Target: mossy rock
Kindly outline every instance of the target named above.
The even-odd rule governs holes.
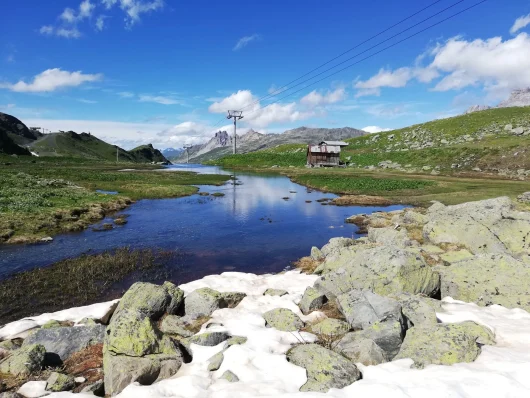
[[[234,345],[241,345],[246,343],[248,339],[246,338],[248,337],[238,336],[234,336],[227,340],[227,344],[226,346],[227,348]]]
[[[338,319],[327,318],[322,321],[318,323],[311,326],[310,331],[315,334],[319,334],[332,337],[337,336],[343,335],[350,330],[350,326],[348,323]]]
[[[63,374],[57,372],[53,372],[47,380],[46,391],[55,392],[59,392],[72,390],[76,386],[75,382],[74,377],[69,375]]]
[[[19,349],[14,351],[0,363],[0,373],[9,374],[15,376],[28,376],[33,372],[41,370],[42,365],[43,365],[46,352],[46,348],[42,345],[38,344],[25,345]]]
[[[55,320],[50,320],[45,323],[45,324],[40,327],[43,329],[48,329],[52,328],[61,327],[62,326],[60,322]]]
[[[275,328],[281,331],[291,332],[292,331],[298,331],[304,327],[304,322],[295,313],[288,309],[282,308],[278,308],[266,312],[263,316],[268,326]]]
[[[209,332],[195,335],[189,338],[189,342],[195,344],[203,346],[215,346],[219,344],[224,341],[228,340],[231,336],[226,332]]]
[[[349,385],[361,378],[361,374],[355,364],[341,355],[316,344],[303,344],[290,349],[287,353],[287,357],[288,361],[298,366],[305,368],[307,372],[307,381],[300,389],[301,392],[315,391],[316,392],[326,392],[331,388],[343,388]]]
[[[477,358],[481,351],[479,344],[494,344],[494,335],[490,330],[474,322],[470,321],[456,324],[439,324],[430,326],[418,327],[414,327],[408,331],[399,354],[394,359],[412,358],[414,362],[414,367],[421,368],[431,364],[446,365],[452,365],[456,363],[467,362],[472,362]]]
[[[324,293],[312,287],[307,287],[305,291],[299,304],[300,310],[301,308],[302,313],[306,315],[316,310],[320,309],[324,305],[327,300]]]
[[[163,320],[160,325],[160,330],[164,333],[172,335],[179,335],[185,337],[191,337],[194,333],[186,329],[186,323],[179,317],[175,315],[167,315]]]
[[[235,292],[230,292],[222,293],[210,288],[200,288],[190,293],[184,300],[185,312],[187,318],[192,319],[211,315],[215,310],[223,308],[233,308],[239,304],[247,294]]]
[[[221,366],[224,360],[224,350],[216,354],[209,359],[208,360],[208,368],[206,368],[210,371],[214,371],[218,370]]]
[[[263,295],[276,296],[280,296],[280,297],[288,294],[289,293],[285,290],[281,289],[272,289],[268,288],[263,294]]]

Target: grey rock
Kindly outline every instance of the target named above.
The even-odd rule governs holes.
[[[530,192],[525,192],[517,197],[517,199],[519,202],[526,203],[530,203]]]
[[[338,309],[344,316],[352,328],[357,329],[366,329],[377,322],[390,321],[397,321],[402,324],[404,323],[401,311],[401,305],[395,300],[386,297],[380,296],[370,291],[352,290],[350,292],[340,295],[337,299]]]
[[[389,321],[377,322],[362,331],[355,332],[355,338],[360,338],[373,340],[382,350],[388,359],[390,360],[396,356],[400,349],[405,335],[405,330],[402,324],[398,321],[387,320]],[[344,337],[348,336],[348,334]]]
[[[21,348],[13,352],[6,358],[0,361],[0,373],[9,374],[16,376],[27,376],[33,372],[41,370],[44,363],[46,350],[43,345],[35,344],[26,344]]]
[[[203,346],[215,346],[227,340],[232,336],[226,332],[209,332],[195,335],[189,339],[189,342],[195,344]]]
[[[321,260],[325,258],[325,256],[322,252],[321,250],[316,247],[312,247],[310,257],[314,260]]]
[[[241,345],[246,343],[248,339],[246,338],[248,337],[238,336],[234,336],[227,340],[226,348],[229,348],[230,346],[237,345]]]
[[[301,392],[315,391],[316,392],[326,392],[331,388],[343,388],[353,383],[361,378],[361,374],[355,364],[341,355],[316,344],[307,344],[305,345],[298,345],[287,352],[287,360],[294,364],[306,369],[307,373],[307,381],[300,389]]]
[[[208,360],[208,368],[206,368],[210,371],[214,371],[218,370],[221,366],[224,360],[224,350],[216,354],[209,359]]]
[[[228,293],[221,293],[209,288],[202,288],[194,291],[186,297],[184,303],[186,316],[193,319],[204,316],[210,316],[215,310],[223,308],[232,308],[238,305],[246,295],[243,293],[232,292]]]
[[[179,317],[175,315],[167,315],[163,320],[160,325],[160,330],[164,333],[174,335],[179,335],[185,337],[191,337],[194,333],[186,329],[186,323]]]
[[[326,245],[322,247],[321,252],[324,256],[327,256],[334,252],[335,252],[344,247],[347,247],[355,244],[355,240],[348,238],[339,237],[335,238],[332,238]]]
[[[74,377],[69,375],[53,372],[47,380],[46,391],[55,392],[59,392],[72,390],[76,386],[75,382]]]
[[[103,343],[105,330],[107,328],[103,325],[97,325],[93,326],[60,327],[44,329],[40,329],[26,338],[23,344],[25,346],[35,344],[39,344],[44,346],[48,354],[54,354],[49,358],[52,363],[59,364],[67,359],[73,354],[95,344]]]
[[[81,390],[81,393],[91,393],[97,396],[103,397],[105,394],[104,384],[103,380],[100,380],[88,385]]]
[[[479,344],[494,344],[494,335],[490,330],[473,322],[465,322],[456,324],[440,324],[413,328],[408,331],[399,354],[394,359],[412,358],[414,362],[414,367],[418,368],[422,368],[429,364],[450,365],[461,362],[472,362],[477,358],[481,351]]]
[[[523,135],[524,133],[524,129],[522,127],[518,127],[512,130],[512,134],[517,135]]]
[[[324,305],[327,300],[324,294],[316,289],[312,287],[307,287],[299,304],[299,306],[303,314],[306,315],[316,310],[320,309]]]
[[[269,311],[262,315],[265,320],[268,327],[269,326],[275,328],[281,331],[298,331],[304,327],[304,323],[295,313],[288,309],[282,308],[277,308]]]
[[[283,296],[288,294],[289,293],[285,290],[281,289],[272,289],[268,288],[264,293],[264,295],[277,296]]]
[[[25,398],[24,396],[16,392],[2,392],[4,393],[0,393],[0,398]]]
[[[349,333],[341,339],[335,347],[334,351],[339,353],[350,359],[355,363],[360,363],[366,366],[377,365],[382,363],[389,362],[386,354],[373,340],[359,336],[357,333]]]
[[[343,321],[338,319],[327,318],[311,326],[310,331],[315,334],[326,335],[324,336],[334,337],[338,336],[343,335],[349,331],[350,327],[349,323]]]
[[[436,312],[437,310],[441,311],[441,302],[432,299],[419,296],[403,294],[396,298],[400,303],[402,308],[402,312],[407,322],[407,328],[410,328],[414,326],[433,325],[438,323]]]
[[[234,373],[229,370],[226,370],[221,377],[221,379],[224,379],[232,383],[235,382],[239,382],[239,378]]]
[[[393,227],[387,227],[385,228],[368,228],[368,238],[370,242],[382,245],[404,248],[408,245],[409,239],[405,230],[397,230]]]

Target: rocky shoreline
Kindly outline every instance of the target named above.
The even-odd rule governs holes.
[[[530,395],[530,386],[524,379],[530,363],[530,292],[530,212],[519,211],[508,197],[449,206],[437,202],[427,209],[412,209],[352,216],[349,220],[368,232],[361,239],[335,238],[321,248],[314,247],[305,262],[307,274],[297,271],[261,276],[231,272],[207,277],[184,285],[135,283],[120,300],[31,318],[7,324],[0,331],[0,391],[7,390],[0,397],[74,396],[78,393],[125,397],[150,396],[154,397],[299,396],[313,397],[323,392],[334,398],[362,394],[397,396],[424,396],[424,391],[453,391],[455,396],[487,396],[500,385],[506,396]]]

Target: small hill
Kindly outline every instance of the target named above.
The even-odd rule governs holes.
[[[281,134],[262,134],[255,131],[251,130],[241,136],[237,135],[237,150],[239,154],[243,154],[290,144],[303,144],[305,145],[323,140],[342,140],[367,134],[364,131],[348,127],[331,129],[327,128],[318,128],[300,127],[300,128],[289,130]],[[202,145],[193,146],[189,151],[190,155],[190,162],[199,163],[208,161],[212,161],[231,154],[233,150],[232,136],[225,131],[216,133],[209,142]],[[178,162],[185,162],[187,157],[183,154],[174,161]]]
[[[18,145],[23,146],[28,144],[36,140],[43,135],[38,131],[29,129],[25,124],[15,117],[4,113],[0,113],[0,130],[6,133],[10,137],[12,141]]]
[[[157,149],[155,149],[151,143],[147,145],[143,145],[135,148],[128,152],[135,158],[137,162],[148,162],[161,163],[165,163],[170,164],[169,160]]]
[[[31,153],[26,149],[16,144],[4,130],[0,130],[0,153],[11,155],[26,155],[31,156]]]

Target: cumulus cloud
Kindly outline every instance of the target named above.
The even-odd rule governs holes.
[[[527,26],[530,25],[530,14],[528,14],[517,19],[514,24],[510,30],[510,33],[514,35],[515,34],[522,29],[523,29]]]
[[[389,128],[384,128],[377,126],[368,126],[361,129],[364,131],[370,133],[376,133],[389,131],[393,130]]]
[[[119,92],[118,95],[123,98],[132,98],[136,95],[135,94],[131,92],[123,91],[124,92]]]
[[[74,27],[70,29],[66,28],[60,28],[55,31],[55,35],[59,37],[68,38],[68,39],[77,38],[81,37],[81,34],[78,29]]]
[[[233,51],[237,51],[245,47],[250,43],[257,40],[261,39],[261,36],[257,34],[253,34],[253,35],[240,38],[236,44],[233,49]]]
[[[263,108],[257,98],[248,90],[240,90],[236,93],[234,93],[220,101],[215,102],[209,106],[209,111],[213,113],[225,113],[229,110],[243,110],[243,114],[245,118],[245,123],[252,127],[261,128],[274,123],[287,122],[293,122],[306,119],[315,115],[315,112],[302,112],[298,110],[295,102],[286,104],[272,104]]]
[[[105,19],[108,17],[104,15],[101,15],[97,17],[95,25],[97,31],[102,31],[105,27]]]
[[[76,100],[82,103],[89,104],[95,104],[99,102],[92,100],[91,100],[81,98],[79,99]]]
[[[151,102],[160,104],[165,105],[173,105],[178,104],[182,105],[183,103],[182,101],[177,99],[165,96],[140,95],[139,100],[141,102]]]
[[[206,140],[212,138],[215,132],[221,130],[227,130],[231,128],[231,124],[217,129],[205,123],[200,123],[191,121],[187,121],[182,123],[172,126],[158,133],[158,136],[163,137],[169,145],[176,146],[182,146],[186,144],[194,145],[195,144],[202,143]]]
[[[338,88],[333,91],[328,91],[323,94],[315,90],[303,97],[300,101],[301,104],[311,107],[333,104],[342,101],[347,97],[345,88]]]
[[[364,96],[380,96],[382,87],[397,88],[401,88],[406,86],[410,80],[414,78],[424,83],[427,83],[438,77],[439,73],[431,67],[425,68],[417,66],[418,67],[404,67],[394,70],[382,68],[376,75],[365,81],[357,81],[354,83],[354,87],[359,90],[356,94],[356,98]]]
[[[28,83],[22,80],[14,84],[6,83],[0,83],[0,88],[6,88],[15,92],[51,92],[59,89],[79,86],[88,82],[95,82],[101,80],[104,76],[101,74],[84,74],[80,71],[72,72],[64,71],[59,68],[55,68],[53,69],[49,69],[35,76],[32,82]]]
[[[46,35],[52,35],[54,32],[54,27],[50,25],[45,25],[47,26],[42,26],[39,31],[41,34]]]

